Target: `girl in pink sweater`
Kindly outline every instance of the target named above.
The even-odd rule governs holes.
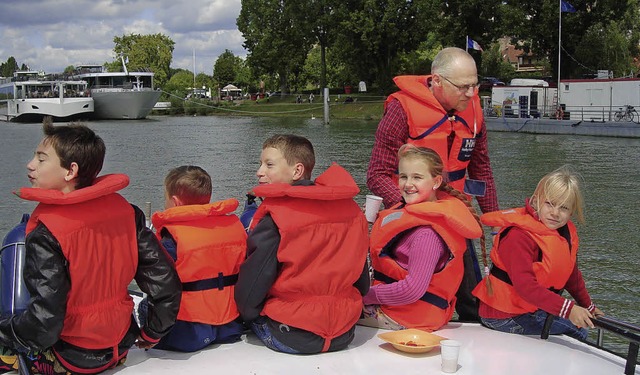
[[[479,238],[482,233],[478,215],[469,202],[467,196],[452,188],[444,181],[442,160],[435,151],[407,144],[399,149],[399,178],[398,185],[403,197],[403,202],[389,210],[382,211],[373,227],[371,237],[371,250],[376,282],[363,298],[365,308],[359,324],[394,330],[417,327],[435,330],[450,319],[455,301],[455,294],[462,278],[462,256],[455,252],[465,250],[465,238]],[[439,306],[433,310],[436,317],[426,319],[419,316],[433,307],[423,303]],[[484,251],[484,238],[480,243]],[[438,279],[437,274],[447,275]]]

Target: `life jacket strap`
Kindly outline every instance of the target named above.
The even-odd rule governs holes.
[[[466,174],[466,169],[462,169],[460,170],[459,170],[447,172],[448,181],[451,182],[459,180],[464,178]]]
[[[511,280],[507,272],[503,270],[494,264],[491,267],[490,271],[490,275],[492,275],[498,279],[510,285],[513,285]]]
[[[235,274],[224,276],[222,272],[220,272],[217,277],[213,278],[200,280],[189,282],[182,283],[182,290],[187,292],[194,291],[200,291],[214,289],[222,290],[226,287],[231,286],[236,284],[238,279],[238,274]]]
[[[415,140],[419,140],[424,138],[436,130],[444,123],[449,119],[449,115],[445,114],[444,117],[431,127],[421,134],[416,137],[413,137],[409,136],[410,139]]]
[[[490,275],[491,275],[504,282],[510,285],[513,285],[512,281],[509,276],[507,272],[498,267],[494,264],[491,267],[490,271]],[[562,294],[563,290],[561,288],[560,290],[553,288],[549,288],[547,289],[551,291],[558,294]]]
[[[449,307],[449,302],[443,298],[427,291],[420,299],[421,300],[437,307],[444,310]],[[374,270],[374,279],[388,284],[398,281],[378,271]]]
[[[453,120],[462,123],[465,127],[469,128],[469,127],[466,121],[461,117],[457,115],[450,116],[449,114],[445,114],[442,119],[438,121],[438,122],[421,134],[416,137],[413,137],[409,136],[410,139],[415,140],[423,139],[424,138],[436,130],[444,123],[449,120],[453,117]]]

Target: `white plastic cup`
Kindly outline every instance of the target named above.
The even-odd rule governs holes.
[[[365,215],[368,222],[372,223],[376,220],[383,198],[375,195],[366,195],[365,210]]]
[[[442,363],[441,368],[442,372],[447,373],[453,373],[457,372],[458,368],[458,360],[461,343],[456,340],[444,340],[440,342]]]

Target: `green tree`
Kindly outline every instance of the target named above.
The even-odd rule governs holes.
[[[189,92],[189,88],[193,86],[193,73],[190,71],[182,69],[176,69],[174,72],[168,82],[163,86],[163,91],[169,94],[167,98],[162,100],[169,100],[171,103],[171,114],[179,114],[184,112],[184,99]]]
[[[257,76],[264,74],[278,76],[280,89],[283,93],[288,91],[289,80],[293,77],[297,77],[301,72],[309,49],[311,44],[302,15],[305,10],[305,1],[287,2],[279,0],[241,0],[241,11],[237,21],[238,29],[242,32],[245,39],[244,47],[248,52],[247,60]]]
[[[214,81],[212,77],[204,73],[198,73],[196,76],[195,80],[196,84],[196,88],[203,88],[201,87],[212,88],[214,85]]]
[[[245,88],[247,92],[254,93],[258,91],[259,82],[255,77],[250,67],[245,60],[240,57],[236,57],[237,64],[236,69],[236,76],[234,81],[238,87]]]
[[[421,20],[419,15],[429,13],[428,9],[433,9],[435,0],[410,1],[404,0],[350,0],[341,3],[339,13],[347,15],[341,26],[342,31],[335,44],[339,49],[340,55],[347,63],[356,76],[363,80],[376,84],[382,92],[386,93],[392,90],[393,85],[392,78],[399,69],[402,54],[413,50],[425,39],[428,31],[432,29],[435,21],[427,19]],[[347,84],[355,84],[356,82],[343,82]]]
[[[7,61],[1,64],[0,67],[0,76],[7,77],[12,77],[14,72],[18,70],[19,68],[18,64],[13,56],[10,56],[7,60]]]
[[[426,40],[420,43],[418,47],[414,50],[401,54],[400,59],[400,64],[398,74],[420,75],[429,74],[431,70],[431,64],[436,55],[443,47],[439,39],[439,35],[434,32],[430,32]]]
[[[515,69],[509,62],[505,61],[502,55],[502,51],[498,42],[497,42],[490,45],[486,46],[482,55],[482,61],[478,71],[481,76],[497,77],[505,82],[514,77]]]
[[[500,26],[502,17],[499,11],[502,0],[448,0],[431,6],[437,8],[426,7],[419,17],[424,21],[432,20],[437,30],[440,41],[444,47],[452,46],[466,49],[466,37],[468,36],[482,46],[489,45],[491,41],[503,36],[504,29]],[[471,52],[474,57],[478,56]]]
[[[175,43],[167,36],[159,33],[146,35],[134,34],[124,35],[120,37],[114,37],[115,46],[113,51],[118,58],[113,62],[107,64],[109,71],[124,71],[119,56],[123,56],[127,62],[127,69],[130,71],[149,69],[155,73],[154,79],[156,86],[163,87],[168,80],[170,75],[170,66]]]
[[[577,60],[581,62],[576,71],[585,75],[593,74],[596,70],[611,70],[616,77],[627,75],[634,69],[633,62],[632,49],[626,31],[621,29],[620,23],[613,21],[606,26],[601,23],[597,23],[589,28],[579,44],[576,48],[575,55]]]
[[[213,79],[222,87],[228,84],[235,83],[236,73],[238,62],[236,57],[231,50],[226,49],[223,53],[219,56],[214,64],[213,71]]]
[[[597,24],[608,26],[614,22],[618,23],[619,34],[623,35],[631,56],[638,56],[638,50],[640,17],[637,1],[631,0],[569,0],[576,10],[575,14],[562,12],[562,38],[561,72],[562,78],[579,77],[587,70],[593,69],[597,66],[607,66],[602,69],[609,69],[610,56],[602,53],[594,57],[600,57],[600,61],[590,60],[588,65],[577,57],[578,48],[585,49],[583,40],[589,33],[593,35]],[[556,0],[548,0],[525,2],[510,0],[504,0],[499,7],[503,26],[503,30],[511,30],[512,39],[524,42],[525,51],[533,50],[537,54],[549,57],[555,75],[557,75],[558,59],[558,35],[559,5]],[[605,35],[601,35],[599,39],[605,39]]]
[[[67,66],[64,70],[64,74],[73,74],[75,70],[75,67],[72,65]]]
[[[322,88],[327,86],[327,78],[328,70],[327,54],[328,50],[335,42],[340,31],[340,24],[346,17],[345,8],[341,6],[343,0],[309,0],[302,3],[308,8],[301,13],[305,27],[305,32],[308,32],[312,38],[310,42],[316,45],[319,53],[318,60],[318,64],[317,85]]]

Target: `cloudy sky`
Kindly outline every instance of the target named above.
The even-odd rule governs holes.
[[[196,71],[211,75],[215,59],[228,48],[237,56],[246,57],[246,52],[242,47],[243,39],[235,23],[241,7],[241,0],[25,0],[0,0],[0,62],[4,62],[12,55],[20,65],[25,63],[32,69],[43,70],[48,73],[61,72],[66,66],[87,63],[102,63],[113,60],[113,37],[128,34],[148,34],[163,33],[175,42],[172,64],[172,68],[182,68],[193,71],[193,54],[195,49]]]

